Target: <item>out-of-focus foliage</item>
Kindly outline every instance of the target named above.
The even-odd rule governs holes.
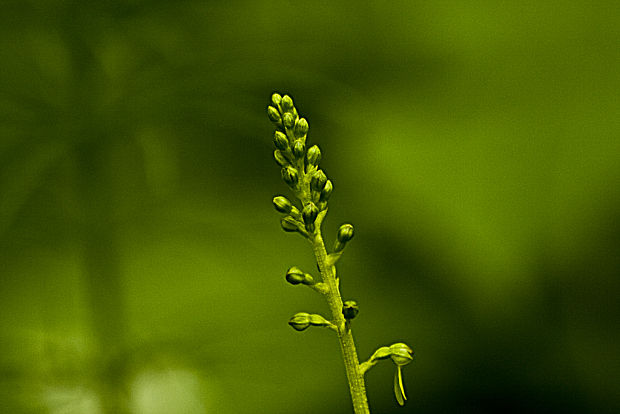
[[[327,308],[313,292],[286,285],[283,274],[292,264],[312,270],[312,256],[304,241],[281,231],[270,201],[273,195],[287,192],[271,159],[271,126],[264,111],[273,90],[290,93],[310,123],[309,142],[321,144],[323,164],[335,186],[325,230],[333,236],[341,222],[353,222],[357,233],[340,264],[345,299],[356,299],[361,310],[354,323],[362,361],[379,346],[401,341],[411,343],[418,357],[404,372],[411,412],[619,412],[620,319],[620,3],[613,1],[428,2],[202,1],[152,1],[4,0],[0,20],[0,410],[9,413],[350,413],[349,397],[337,343],[330,331],[295,332],[285,323],[295,311],[324,312]],[[398,412],[393,398],[392,365],[385,362],[367,373],[370,403],[377,413]]]

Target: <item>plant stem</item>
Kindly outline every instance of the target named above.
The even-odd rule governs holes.
[[[364,378],[361,370],[355,345],[352,333],[342,313],[343,304],[339,289],[339,282],[336,276],[336,271],[335,266],[327,262],[327,254],[320,230],[320,219],[319,221],[318,230],[311,239],[313,249],[323,280],[328,289],[326,295],[333,319],[332,321],[336,326],[343,357],[355,414],[370,414],[366,393]]]

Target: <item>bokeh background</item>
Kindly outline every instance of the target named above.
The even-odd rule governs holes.
[[[410,401],[398,408],[392,392],[393,364],[384,361],[367,374],[368,397],[375,413],[620,412],[620,3],[615,1],[369,1],[317,1],[3,0],[0,23],[0,413],[220,413],[348,413],[352,411],[337,341],[331,332],[315,329],[297,333],[285,323],[295,311],[327,312],[327,307],[312,290],[286,285],[283,274],[291,264],[314,270],[310,248],[300,236],[282,233],[270,198],[287,192],[272,156],[272,128],[265,112],[272,91],[291,94],[310,123],[309,141],[322,146],[324,167],[335,188],[324,230],[329,242],[342,222],[353,222],[357,232],[339,266],[344,298],[357,300],[362,311],[353,324],[362,361],[380,346],[403,340],[414,347],[418,359],[403,371]]]

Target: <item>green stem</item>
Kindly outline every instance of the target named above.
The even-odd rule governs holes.
[[[335,266],[327,262],[327,254],[320,230],[320,220],[317,220],[317,230],[314,237],[311,241],[313,249],[323,280],[327,287],[326,297],[332,314],[333,322],[336,326],[342,352],[355,414],[370,414],[366,393],[364,378],[361,370],[355,345],[351,330],[346,327],[345,319],[342,313],[343,304],[339,289],[339,283],[336,277],[336,271]]]

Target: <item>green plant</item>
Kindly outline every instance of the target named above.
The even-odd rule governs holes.
[[[348,242],[353,238],[355,228],[350,224],[344,224],[339,228],[336,241],[331,252],[327,252],[321,230],[321,225],[327,213],[329,199],[333,190],[333,184],[319,167],[322,153],[316,144],[307,149],[306,140],[309,126],[306,119],[300,117],[290,96],[274,93],[267,111],[269,118],[275,126],[274,141],[275,147],[274,158],[281,168],[282,177],[300,203],[301,210],[284,196],[277,196],[272,200],[276,210],[283,214],[281,225],[285,231],[299,233],[311,243],[320,274],[320,282],[297,267],[291,267],[286,274],[286,280],[293,285],[306,285],[325,297],[332,313],[330,321],[320,315],[302,312],[295,315],[289,320],[289,324],[300,332],[311,326],[327,327],[337,333],[340,343],[355,414],[369,413],[364,378],[364,374],[380,360],[390,358],[396,366],[394,378],[394,393],[399,404],[403,406],[406,399],[400,368],[413,360],[414,353],[408,345],[401,343],[381,347],[365,362],[360,365],[351,329],[351,320],[360,312],[355,301],[342,301],[339,286],[340,282],[336,272],[336,264],[341,257]]]

